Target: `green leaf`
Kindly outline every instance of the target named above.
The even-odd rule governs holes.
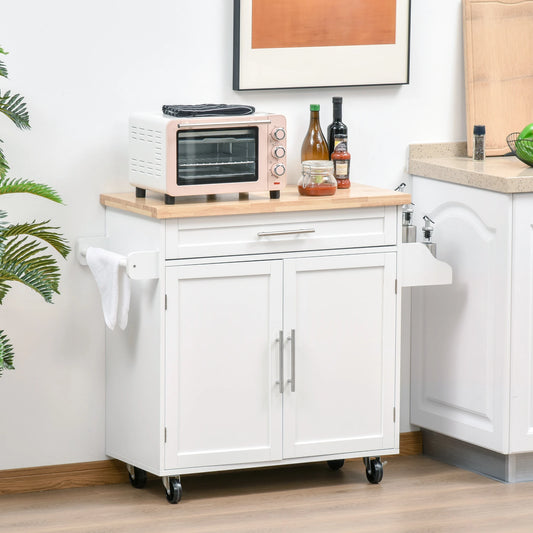
[[[0,280],[0,304],[8,292],[11,288],[11,286],[6,282],[2,280]]]
[[[37,183],[30,180],[13,178],[10,179],[3,177],[0,180],[0,195],[4,194],[19,193],[28,193],[40,196],[49,199],[58,203],[63,203],[62,200],[56,191],[47,185]]]
[[[13,348],[8,338],[5,334],[3,330],[0,330],[0,377],[4,369],[14,369],[13,362],[14,353]]]
[[[2,233],[3,239],[21,235],[26,235],[38,238],[45,242],[52,247],[65,258],[66,258],[71,250],[66,239],[56,231],[60,228],[47,226],[50,220],[42,222],[22,223],[8,226]]]
[[[6,68],[4,62],[0,60],[0,76],[6,78],[8,77],[8,73]],[[0,46],[0,54],[2,54],[7,55],[7,51],[6,53]]]
[[[13,94],[8,90],[3,96],[0,92],[0,112],[7,116],[19,129],[30,129],[29,116],[23,97],[18,94]]]
[[[29,240],[27,236],[18,236],[5,240],[0,258],[0,282],[8,282],[12,281],[19,282],[34,290],[42,296],[45,301],[51,304],[53,293],[59,294],[58,288],[60,276],[60,272],[56,260],[51,256],[42,254],[47,250],[47,246],[40,246],[39,241]]]
[[[6,159],[1,147],[0,148],[0,178],[4,178],[6,176],[8,169],[9,171],[9,166]],[[0,138],[0,143],[4,142]]]

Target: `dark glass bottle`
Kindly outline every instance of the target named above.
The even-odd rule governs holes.
[[[348,129],[346,125],[342,122],[342,97],[332,97],[333,107],[333,122],[327,127],[328,145],[329,155],[330,157],[335,148],[335,137],[339,135],[348,135]]]
[[[328,147],[320,126],[320,121],[319,116],[320,106],[315,104],[310,104],[310,121],[307,133],[302,144],[301,153],[301,161],[312,160],[328,160],[329,158]]]

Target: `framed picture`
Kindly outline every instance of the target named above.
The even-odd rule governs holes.
[[[370,85],[405,84],[409,82],[410,0],[345,0],[341,2],[326,2],[322,0],[234,0],[234,39],[233,90]]]

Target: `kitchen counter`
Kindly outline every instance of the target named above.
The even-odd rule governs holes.
[[[413,175],[455,183],[467,186],[505,193],[524,193],[533,192],[533,168],[522,162],[514,156],[487,157],[484,161],[475,161],[466,155],[466,142],[458,143],[424,144],[415,144],[410,146],[409,157],[409,173]]]
[[[109,194],[102,194],[99,199],[102,205],[159,219],[264,213],[288,212],[402,205],[411,202],[410,194],[396,192],[367,185],[353,184],[349,190],[338,190],[335,195],[324,197],[300,196],[296,186],[289,186],[282,190],[280,199],[270,199],[269,193],[250,193],[240,198],[238,194],[203,195],[177,198],[174,205],[166,205],[162,194],[147,192],[147,198],[136,198],[134,192]]]

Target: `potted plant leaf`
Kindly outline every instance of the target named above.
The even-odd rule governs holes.
[[[51,253],[53,248],[65,259],[71,250],[63,236],[58,232],[58,228],[49,225],[50,220],[19,223],[10,223],[7,219],[8,213],[0,206],[0,304],[3,304],[6,295],[14,283],[21,283],[34,290],[43,297],[46,302],[52,302],[53,293],[59,293],[60,270],[56,259]],[[0,195],[16,193],[29,193],[55,202],[62,203],[60,196],[49,186],[25,179],[8,177],[9,167],[0,138]],[[30,129],[29,116],[23,97],[8,90],[4,92],[0,88],[0,115],[4,115],[20,129]],[[5,369],[13,369],[14,351],[10,341],[0,324],[0,377]],[[8,73],[1,56],[7,54],[0,46],[0,78],[8,78]]]

